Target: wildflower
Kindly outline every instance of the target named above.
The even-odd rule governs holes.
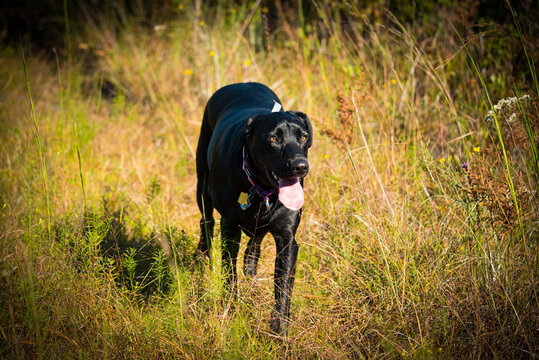
[[[249,67],[251,65],[251,61],[247,59],[247,60],[244,61],[244,65],[247,67]]]
[[[473,151],[477,153],[479,153],[481,149],[480,150],[480,146],[476,146],[478,147],[473,147]]]
[[[268,7],[263,7],[262,10],[263,13],[266,14],[270,11],[269,10]]]
[[[441,162],[442,164],[447,160],[445,158],[441,158],[438,160],[440,164]]]
[[[507,120],[508,123],[511,123],[515,121],[517,116],[517,114],[516,113],[512,113],[508,119]]]
[[[469,170],[469,168],[467,163],[465,161],[462,165],[462,167],[467,173]]]
[[[201,26],[201,27],[205,25],[204,21],[199,21],[199,26]]]
[[[394,84],[398,83],[397,82],[397,80],[393,78],[392,80],[391,78],[391,83]]]
[[[209,54],[210,57],[212,57],[216,54],[215,53],[214,51],[210,51]]]
[[[497,104],[493,105],[493,108],[487,114],[486,121],[488,121],[494,117],[494,116],[503,111],[504,108],[511,108],[516,102],[524,100],[529,99],[530,95],[524,94],[523,96],[516,98],[518,97],[512,97],[506,98],[499,100]]]
[[[329,158],[329,154],[326,154],[322,157],[326,160]]]
[[[167,29],[167,25],[163,24],[157,24],[159,25],[154,25],[154,30],[155,32],[159,32],[163,31]]]
[[[178,8],[179,11],[182,11],[184,9],[184,5],[183,4],[179,4],[177,8]]]
[[[193,73],[194,72],[190,69],[188,68],[184,70],[184,75],[192,75]]]

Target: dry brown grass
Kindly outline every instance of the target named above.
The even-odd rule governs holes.
[[[410,32],[396,24],[390,29],[349,18],[369,36],[339,28],[332,12],[324,13],[328,27],[299,32],[289,22],[274,31],[269,52],[259,45],[263,22],[246,7],[234,14],[222,14],[202,25],[182,17],[156,32],[135,27],[118,33],[89,24],[85,33],[75,36],[71,63],[62,63],[57,75],[55,64],[38,56],[31,57],[30,75],[53,207],[53,240],[46,235],[44,197],[22,68],[16,52],[0,56],[1,94],[0,264],[0,335],[4,341],[0,355],[13,358],[282,358],[440,358],[483,357],[524,358],[537,355],[537,218],[537,191],[533,167],[529,166],[531,143],[523,128],[520,108],[515,122],[503,125],[519,213],[509,192],[498,139],[482,119],[488,110],[478,102],[482,90],[469,84],[472,76],[454,38],[444,37],[417,44]],[[189,261],[198,233],[199,213],[196,204],[194,154],[204,104],[213,91],[228,83],[254,80],[269,84],[283,100],[285,109],[303,110],[311,116],[316,134],[306,186],[306,206],[298,237],[300,249],[289,339],[277,341],[268,333],[275,249],[271,238],[264,240],[258,278],[253,282],[240,275],[238,302],[231,304],[222,294],[218,260],[194,269]],[[521,106],[537,130],[537,100],[533,99]],[[156,253],[163,247],[170,263],[157,265]],[[166,286],[155,285],[160,270],[165,272]],[[85,181],[86,209],[81,188],[80,175]],[[77,161],[76,143],[80,149],[81,165]]]

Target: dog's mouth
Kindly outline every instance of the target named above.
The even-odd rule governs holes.
[[[279,190],[279,194],[278,197],[280,202],[286,207],[291,210],[299,210],[303,206],[304,200],[304,192],[299,177],[280,177],[276,175],[272,170],[271,173],[271,179],[277,186]]]

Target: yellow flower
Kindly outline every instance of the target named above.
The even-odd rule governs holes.
[[[443,163],[447,160],[445,158],[441,158],[437,161],[439,161],[439,163]]]
[[[322,157],[327,160],[329,158],[329,154],[326,154]]]
[[[397,80],[395,79],[391,79],[391,83],[394,84],[398,83],[397,82]]]
[[[244,61],[245,66],[248,67],[251,65],[251,61],[247,59],[247,60]]]
[[[193,73],[194,72],[190,69],[188,68],[184,70],[184,74],[187,75],[192,75]]]
[[[178,8],[178,10],[182,11],[184,9],[184,5],[183,4],[179,4],[177,8]]]
[[[199,21],[199,26],[201,26],[201,27],[205,25],[204,21]]]
[[[216,54],[215,53],[214,51],[210,51],[209,54],[210,57],[212,57]]]
[[[262,12],[266,14],[266,13],[270,12],[269,11],[268,7],[263,7],[262,10]]]
[[[473,147],[473,151],[479,153],[481,149],[480,150],[480,146],[476,146],[478,147]]]

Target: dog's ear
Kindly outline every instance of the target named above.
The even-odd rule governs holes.
[[[246,138],[251,135],[252,132],[254,127],[255,118],[254,116],[249,118],[248,118],[246,122],[246,126],[244,134],[245,138]]]
[[[298,111],[288,111],[288,113],[292,114],[298,117],[302,122],[306,128],[309,135],[309,140],[307,144],[308,147],[311,147],[313,139],[313,131],[310,119],[308,117],[305,113]]]

